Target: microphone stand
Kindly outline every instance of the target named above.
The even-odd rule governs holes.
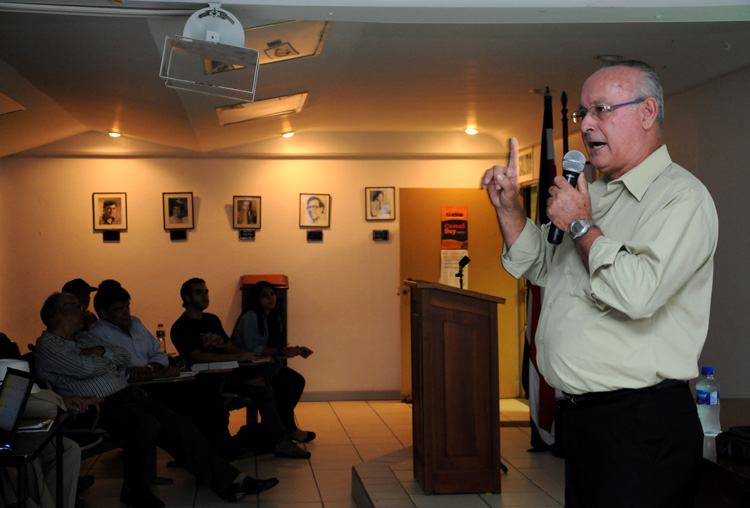
[[[459,266],[459,270],[457,274],[455,276],[459,278],[460,285],[460,289],[463,289],[463,267],[461,266]]]

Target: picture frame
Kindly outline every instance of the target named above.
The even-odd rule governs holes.
[[[391,221],[395,220],[395,187],[365,187],[365,217],[367,221]]]
[[[122,230],[127,230],[127,194],[123,192],[110,192],[106,193],[92,193],[93,225],[95,231]]]
[[[261,228],[261,196],[233,196],[233,228],[238,230],[257,229]]]
[[[538,179],[539,164],[534,164],[534,152],[533,147],[519,151],[518,184],[524,186],[529,185],[537,181]]]
[[[299,226],[307,228],[325,228],[330,227],[331,205],[331,198],[330,194],[311,193],[301,193],[299,203]]]
[[[193,192],[165,192],[163,195],[163,208],[164,230],[185,230],[194,228],[193,196]]]

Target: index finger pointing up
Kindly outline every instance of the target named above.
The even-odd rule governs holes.
[[[518,173],[519,164],[518,145],[518,140],[514,137],[510,139],[510,150],[508,158],[508,162],[507,177],[512,178],[517,177]]]

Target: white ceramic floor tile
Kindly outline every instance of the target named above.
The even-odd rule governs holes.
[[[503,495],[424,496],[414,480],[412,462],[411,405],[395,401],[353,401],[303,402],[298,405],[296,415],[300,428],[317,432],[316,440],[304,446],[313,453],[311,460],[279,459],[270,454],[258,456],[252,455],[232,463],[240,470],[257,478],[276,476],[281,481],[278,486],[259,495],[247,496],[239,506],[250,508],[357,508],[351,497],[352,466],[357,466],[359,474],[373,489],[371,500],[375,508],[482,508],[561,507],[564,496],[564,462],[548,453],[532,454],[527,451],[530,447],[530,432],[528,427],[501,427],[501,450],[504,462],[510,469],[509,475],[503,475]],[[227,503],[205,486],[197,486],[194,478],[184,469],[165,468],[170,456],[161,452],[158,461],[158,474],[175,479],[175,485],[155,487],[154,492],[172,508],[226,508]],[[118,507],[122,473],[121,451],[113,451],[82,462],[82,474],[93,474],[97,482],[82,496],[91,508]],[[520,422],[528,418],[528,407],[519,400],[500,400],[502,421]],[[234,433],[246,422],[244,409],[230,413],[230,427]]]

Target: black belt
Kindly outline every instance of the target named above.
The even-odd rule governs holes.
[[[684,386],[688,383],[683,380],[667,379],[655,385],[647,387],[635,389],[626,388],[604,392],[593,392],[581,394],[570,394],[563,392],[565,397],[570,403],[581,406],[588,405],[602,404],[624,396],[651,391],[662,390]]]

